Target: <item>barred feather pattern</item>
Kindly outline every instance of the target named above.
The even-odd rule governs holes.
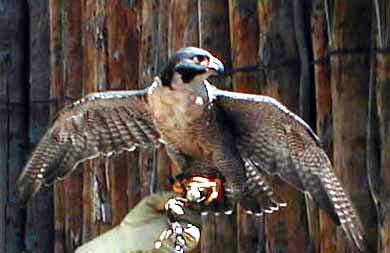
[[[366,244],[364,237],[364,228],[354,208],[350,199],[343,188],[340,182],[333,171],[331,164],[325,152],[317,146],[313,145],[302,150],[296,149],[290,153],[292,153],[293,162],[297,169],[298,174],[301,179],[305,193],[309,195],[320,207],[326,211],[336,224],[341,225],[348,239],[353,243],[361,250],[365,250]],[[288,143],[292,142],[296,145],[293,137]]]
[[[279,210],[283,207],[287,207],[287,203],[282,200],[281,198],[274,194],[272,187],[262,173],[260,173],[251,160],[245,159],[245,168],[247,181],[246,182],[246,188],[245,192],[248,196],[245,197],[241,202],[245,209],[247,214],[257,216],[261,216],[265,214],[270,214],[275,212]]]
[[[146,95],[147,90],[141,91],[127,91],[105,92],[92,94],[68,107],[60,112],[52,127],[48,130],[36,148],[18,180],[17,184],[20,203],[24,203],[36,193],[42,185],[52,184],[55,180],[64,178],[68,175],[83,161],[101,156],[107,156],[127,150],[132,152],[137,146],[157,145],[160,137],[149,114]]]
[[[245,159],[249,159],[260,172],[272,176],[278,176],[283,180],[311,197],[322,209],[326,211],[336,224],[341,226],[350,242],[362,251],[367,247],[364,235],[364,229],[351,201],[337,177],[325,152],[321,147],[319,139],[305,122],[274,99],[264,96],[253,95],[223,91],[213,88],[209,89],[215,99],[215,103],[221,108],[229,122],[241,155]]]
[[[315,165],[318,171],[319,171],[317,177],[321,182],[321,187],[316,187],[319,189],[323,188],[331,202],[340,223],[348,239],[354,242],[357,247],[361,250],[365,250],[366,244],[364,236],[364,229],[359,217],[349,197],[344,190],[340,182],[332,169],[330,161],[323,150],[313,146],[313,149],[306,151],[302,158],[306,161],[306,166]],[[313,196],[320,195],[311,189],[315,189],[315,180],[308,180],[312,184],[306,187]]]

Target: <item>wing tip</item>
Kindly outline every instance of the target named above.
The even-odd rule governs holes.
[[[20,177],[18,179],[16,183],[16,191],[15,195],[16,201],[20,206],[25,206],[41,187],[43,183],[39,180],[35,180],[24,173],[22,173]]]
[[[342,224],[343,229],[345,232],[347,238],[352,245],[354,245],[359,252],[374,252],[370,247],[367,240],[365,236],[365,231],[362,224],[361,224],[360,220],[356,219],[353,222],[349,223]]]

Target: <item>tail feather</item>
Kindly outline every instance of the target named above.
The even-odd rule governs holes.
[[[365,238],[364,228],[356,211],[348,195],[344,189],[341,183],[333,171],[331,163],[324,151],[316,146],[305,150],[304,154],[297,157],[300,168],[299,170],[301,179],[306,191],[320,207],[327,212],[327,213],[337,225],[340,225],[344,231],[349,242],[361,251],[365,251],[367,246]]]
[[[341,225],[346,235],[348,240],[355,245],[361,251],[366,251],[367,249],[367,243],[364,237],[364,229],[360,221],[357,217],[355,217],[348,221],[342,222],[342,224]]]
[[[22,173],[17,182],[17,194],[16,199],[17,197],[17,203],[23,206],[27,204],[28,200],[38,192],[41,187],[43,183],[43,182],[39,180],[35,180],[29,176],[24,173]]]
[[[340,222],[341,226],[344,231],[346,235],[348,240],[353,244],[361,251],[367,251],[367,243],[365,237],[365,230],[359,217],[357,212],[353,206],[352,202],[345,192],[339,181],[332,171],[328,167],[328,169],[324,171],[324,176],[323,180],[325,189],[326,189],[333,204],[335,213],[336,213]]]

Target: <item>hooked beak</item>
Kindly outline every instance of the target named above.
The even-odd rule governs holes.
[[[215,71],[217,75],[223,74],[224,72],[224,66],[220,60],[214,57],[211,57],[210,59],[209,66],[208,64],[207,69],[209,69]]]

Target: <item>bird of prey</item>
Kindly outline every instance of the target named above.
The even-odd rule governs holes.
[[[149,145],[165,145],[169,155],[175,164],[185,171],[193,167],[194,161],[200,160],[207,163],[224,177],[224,187],[228,197],[236,201],[243,201],[250,209],[259,194],[272,198],[272,190],[266,178],[276,176],[308,195],[345,231],[347,238],[360,249],[364,249],[365,242],[362,224],[347,194],[334,172],[330,161],[321,146],[318,138],[309,126],[301,119],[276,100],[266,96],[245,94],[220,90],[208,83],[207,77],[225,72],[223,64],[208,51],[193,47],[188,47],[180,50],[171,58],[160,74],[147,89],[136,91],[117,91],[93,93],[61,111],[51,127],[46,133],[28,161],[17,183],[20,199],[25,202],[43,185],[48,184],[71,173],[81,162],[102,155],[108,156],[113,153]]]

